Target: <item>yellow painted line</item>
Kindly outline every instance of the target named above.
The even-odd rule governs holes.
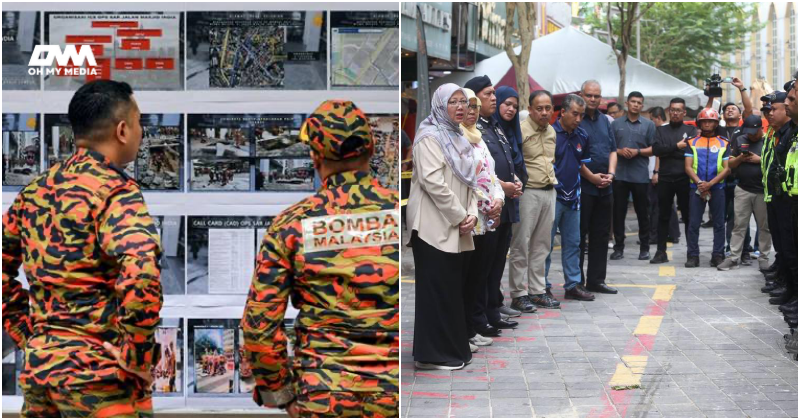
[[[676,285],[659,285],[656,289],[656,291],[651,299],[656,300],[661,300],[666,301],[670,301],[676,288]]]
[[[652,316],[646,315],[641,317],[638,325],[634,332],[634,335],[656,335],[661,324],[664,316]]]
[[[648,361],[648,356],[644,355],[626,355],[621,358],[634,374],[643,374]]]
[[[405,199],[401,200],[401,206],[406,206],[408,201],[408,199]]]
[[[674,266],[660,266],[659,269],[659,276],[664,277],[673,277],[676,275],[675,268]]]
[[[411,179],[412,177],[412,172],[408,171],[401,173],[401,178],[404,179]]]
[[[625,363],[618,363],[614,374],[609,384],[612,389],[624,389],[641,388],[641,373],[634,372],[632,368],[628,367]],[[637,371],[643,372],[644,368],[637,367]],[[629,356],[623,356],[623,361],[625,357],[631,357]]]
[[[671,248],[675,245],[673,243],[669,242],[668,241],[666,245],[668,249],[669,248]]]
[[[414,284],[415,282],[415,280],[401,280],[401,283],[410,283]]]
[[[667,253],[668,260],[672,261],[673,259],[673,252],[671,251],[666,251],[666,255]]]

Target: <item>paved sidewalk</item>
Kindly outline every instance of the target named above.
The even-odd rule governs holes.
[[[628,236],[626,258],[609,262],[607,283],[617,286],[619,295],[598,295],[594,302],[563,301],[560,255],[554,255],[551,276],[554,294],[562,303],[562,310],[543,310],[518,318],[520,325],[516,330],[504,330],[491,347],[482,347],[468,367],[455,372],[415,371],[412,357],[415,289],[412,252],[405,246],[402,252],[402,290],[401,417],[798,417],[798,366],[784,350],[783,334],[789,331],[776,306],[769,305],[767,296],[759,291],[764,281],[756,265],[725,273],[709,267],[712,229],[700,229],[701,267],[685,269],[685,238],[670,248],[670,263],[657,265],[637,260],[636,236]],[[636,222],[632,211],[628,216],[629,228]]]

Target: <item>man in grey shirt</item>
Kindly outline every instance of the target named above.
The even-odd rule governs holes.
[[[650,175],[648,171],[649,156],[652,156],[652,146],[655,135],[655,126],[653,122],[640,116],[644,100],[643,94],[633,90],[626,99],[627,113],[613,122],[612,127],[617,143],[617,150],[618,160],[615,180],[612,185],[614,202],[613,217],[613,226],[615,242],[614,251],[610,257],[611,261],[624,258],[625,220],[628,208],[628,197],[632,193],[634,208],[638,219],[640,246],[639,260],[650,260],[649,249],[649,217],[648,213],[650,205],[647,193],[650,180]]]

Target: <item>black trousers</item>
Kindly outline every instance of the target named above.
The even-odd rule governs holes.
[[[466,293],[463,295],[468,337],[474,337],[476,333],[475,328],[485,325],[488,321],[485,312],[487,306],[488,288],[489,279],[495,255],[494,254],[499,237],[498,232],[494,231],[473,237],[475,251],[471,253],[468,264]]]
[[[648,184],[648,195],[650,202],[650,211],[649,215],[650,225],[650,234],[649,236],[651,241],[657,241],[658,235],[658,228],[660,221],[659,216],[660,212],[660,208],[658,196],[658,185]],[[680,230],[680,224],[674,204],[670,206],[670,214],[668,236],[674,239],[679,239],[681,235]]]
[[[421,239],[414,233],[411,239],[415,266],[416,286],[413,356],[416,361],[433,363],[456,362],[468,362],[471,358],[464,313],[463,293],[466,276],[467,262],[472,253],[449,253],[438,250]]]
[[[634,183],[623,181],[613,181],[613,188],[614,201],[613,212],[613,217],[615,244],[614,249],[620,251],[624,250],[625,232],[625,220],[628,208],[628,196],[632,193],[634,208],[637,217],[639,229],[640,251],[649,251],[649,199],[647,193],[647,188],[649,183]]]
[[[666,251],[669,221],[671,214],[671,207],[674,199],[677,197],[677,206],[680,213],[680,220],[684,225],[684,237],[688,239],[689,203],[690,192],[689,181],[670,182],[659,181],[657,188],[659,208],[658,231],[658,240],[657,251]]]
[[[776,213],[780,231],[779,240],[781,244],[780,248],[781,258],[781,271],[787,287],[795,296],[797,292],[798,270],[797,247],[797,226],[794,222],[794,217],[793,212],[796,213],[797,203],[797,199],[794,199],[785,194],[780,196],[774,196],[772,201],[775,205]]]
[[[484,266],[487,271],[488,275],[484,288],[479,288],[476,297],[476,305],[473,312],[472,321],[472,326],[498,323],[500,319],[499,309],[503,304],[503,297],[501,289],[501,282],[511,241],[512,223],[505,222],[500,224],[495,231],[484,235],[491,235],[484,238],[487,259]],[[476,254],[472,259],[478,259]]]
[[[779,273],[778,282],[783,284],[785,280],[783,271],[784,267],[784,258],[781,239],[781,226],[779,222],[779,216],[777,208],[779,204],[773,196],[772,201],[767,203],[767,214],[770,231],[773,244],[773,249],[775,252],[775,263],[777,264]]]
[[[580,253],[581,283],[587,286],[605,283],[606,277],[609,230],[613,204],[612,195],[598,196],[583,194],[581,198],[580,227]],[[585,251],[587,246],[587,235],[588,237],[588,268],[584,270]]]

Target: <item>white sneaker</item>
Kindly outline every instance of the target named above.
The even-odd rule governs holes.
[[[614,245],[613,241],[609,241],[608,245],[608,249],[614,249]]]
[[[472,353],[476,353],[478,350],[479,349],[478,346],[471,343],[469,343],[470,349]]]
[[[492,338],[486,337],[481,336],[480,334],[477,334],[473,337],[469,339],[470,343],[475,345],[478,346],[488,346],[492,344],[493,342]]]
[[[461,369],[466,365],[462,362],[463,363],[454,364],[453,366],[428,363],[416,361],[414,366],[418,369],[423,370],[457,370]]]

